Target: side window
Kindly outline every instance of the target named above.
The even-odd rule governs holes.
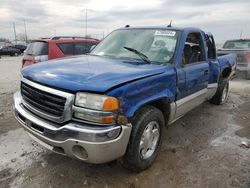
[[[90,52],[90,49],[92,45],[93,45],[95,44],[88,42],[84,42],[86,43],[75,43],[75,55],[85,54]]]
[[[205,37],[207,49],[207,53],[208,59],[212,60],[216,59],[216,49],[214,41],[213,36],[209,34],[206,34]]]
[[[36,41],[38,42],[33,42],[29,44],[25,52],[25,55],[33,55],[35,56],[48,55],[48,43],[46,42]]]
[[[74,55],[74,43],[59,43],[61,44],[57,44],[57,45],[60,49],[65,55]]]
[[[203,54],[202,41],[201,34],[199,33],[189,33],[185,43],[184,49],[182,57],[182,65],[189,64],[200,62],[205,60],[204,53]]]

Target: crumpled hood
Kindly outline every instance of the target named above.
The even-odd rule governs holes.
[[[130,81],[153,75],[162,73],[165,69],[164,66],[150,64],[146,64],[133,60],[113,59],[105,57],[93,56],[77,56],[75,57],[62,59],[39,63],[40,64],[33,65],[23,69],[22,72],[23,77],[38,83],[56,88],[65,90],[73,92],[80,91],[91,91],[104,93],[104,92],[113,87]]]

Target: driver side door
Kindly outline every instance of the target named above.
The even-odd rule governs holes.
[[[197,33],[189,33],[186,40],[184,49],[182,55],[182,59],[181,66],[177,68],[178,86],[178,91],[176,103],[177,108],[176,113],[176,119],[182,116],[189,111],[199,105],[206,100],[206,96],[209,77],[209,65],[206,59],[205,50],[201,33]]]

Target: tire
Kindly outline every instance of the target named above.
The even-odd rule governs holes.
[[[215,94],[211,100],[209,101],[213,104],[220,105],[226,102],[228,96],[229,88],[229,81],[227,79],[223,79],[219,84],[219,85]]]
[[[144,107],[136,113],[132,120],[132,131],[130,137],[129,143],[125,154],[122,160],[122,165],[126,168],[130,170],[135,172],[139,172],[146,169],[151,166],[157,156],[162,139],[164,128],[164,118],[162,112],[158,109],[152,106]],[[158,129],[158,134],[157,132]]]

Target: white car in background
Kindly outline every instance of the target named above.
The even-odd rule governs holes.
[[[240,78],[250,79],[250,39],[238,39],[236,40],[228,40],[226,41],[221,49],[218,49],[217,53],[219,56],[222,55],[233,53],[237,54],[237,69],[236,76]]]

